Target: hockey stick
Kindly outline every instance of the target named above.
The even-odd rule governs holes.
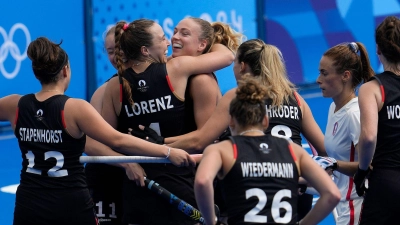
[[[80,158],[80,162],[83,163],[171,163],[169,159],[167,159],[160,157],[156,157],[136,156],[81,156]]]
[[[161,157],[136,156],[80,156],[80,163],[170,163],[172,162],[168,159]],[[196,163],[197,163],[201,160],[202,154],[194,154],[190,156],[195,159]]]
[[[200,223],[201,224],[205,224],[205,220],[202,216],[200,211],[189,204],[183,200],[179,198],[161,186],[153,180],[152,180],[145,178],[145,184],[147,188],[159,195],[164,199],[174,206],[180,211],[191,218],[195,221]],[[216,219],[219,218],[220,211],[217,205],[214,205],[215,209]]]

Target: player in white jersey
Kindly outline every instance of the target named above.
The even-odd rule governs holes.
[[[340,44],[331,48],[325,52],[321,59],[319,69],[320,73],[317,81],[322,91],[323,97],[329,97],[333,99],[329,109],[327,126],[326,127],[324,145],[329,158],[326,158],[335,164],[333,175],[334,180],[341,193],[341,200],[336,208],[337,212],[336,224],[345,225],[349,225],[357,224],[359,219],[363,198],[358,196],[355,190],[353,180],[353,176],[357,169],[358,163],[358,152],[356,148],[360,134],[360,112],[356,95],[355,90],[358,84],[362,81],[366,82],[373,74],[365,47],[361,43],[350,42],[352,43]]]

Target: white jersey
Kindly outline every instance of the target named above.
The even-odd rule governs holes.
[[[355,97],[339,110],[334,112],[336,106],[334,102],[332,102],[329,109],[327,125],[326,127],[324,144],[328,156],[332,157],[338,160],[347,161],[358,161],[358,153],[355,149],[355,147],[358,143],[360,132],[360,112],[358,102],[358,97]],[[341,193],[341,201],[347,201],[351,199],[358,199],[362,198],[357,195],[354,187],[353,178],[336,171],[334,173],[334,181],[338,187]]]

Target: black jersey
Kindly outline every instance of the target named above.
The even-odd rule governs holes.
[[[400,97],[400,77],[389,71],[386,71],[371,78],[372,79],[376,79],[380,84],[382,92],[382,102],[384,103],[382,108],[378,114],[379,119],[377,140],[375,153],[372,161],[372,165],[374,168],[400,168]]]
[[[121,112],[118,118],[118,126],[117,128],[120,132],[127,133],[129,128],[136,128],[140,125],[148,126],[156,131],[160,135],[164,137],[178,136],[184,134],[185,102],[175,95],[173,88],[169,81],[168,75],[166,69],[166,64],[162,63],[153,63],[143,72],[139,74],[136,73],[130,68],[124,72],[123,77],[131,84],[132,98],[135,106],[131,106],[127,97],[123,95]],[[194,172],[188,168],[179,168],[171,164],[165,165],[145,163],[141,165],[145,170],[150,179],[155,179],[160,173],[159,168],[169,167],[171,172],[175,171],[181,174],[184,170]],[[151,173],[151,169],[156,169],[156,173]]]
[[[119,73],[117,73],[113,75],[108,79],[103,83],[105,83],[109,82],[111,79],[119,75],[117,74]]]
[[[278,107],[272,106],[272,99],[266,99],[266,114],[269,119],[269,125],[265,133],[267,134],[271,134],[274,136],[282,136],[290,138],[295,143],[301,145],[302,139],[300,134],[302,129],[302,112],[300,106],[300,102],[297,98],[297,93],[294,93],[294,96],[291,96],[288,103],[285,103]]]
[[[185,107],[184,100],[176,96],[170,83],[166,69],[166,64],[160,63],[152,63],[143,73],[137,74],[130,68],[125,71],[123,75],[126,80],[131,84],[132,98],[134,102],[134,106],[131,106],[126,96],[123,96],[122,101],[122,106],[120,114],[118,118],[118,130],[124,133],[128,133],[128,128],[135,127],[139,125],[149,126],[151,128],[157,131],[161,136],[166,137],[177,136],[183,134],[184,126]]]
[[[184,133],[188,133],[192,131],[197,130],[197,126],[196,121],[194,115],[194,102],[192,96],[191,97],[190,92],[192,85],[191,80],[198,75],[193,75],[188,78],[187,85],[185,92],[185,108]],[[218,83],[217,78],[214,73],[212,75],[216,81]]]
[[[228,209],[228,224],[253,224],[257,223],[268,224],[295,224],[297,214],[298,182],[298,172],[292,151],[287,140],[281,138],[267,135],[269,136],[234,136],[230,138],[233,143],[234,155],[236,161],[231,169],[223,180],[223,185],[226,202]]]
[[[80,187],[86,187],[86,184],[83,165],[79,161],[79,157],[83,154],[86,138],[86,136],[76,139],[68,134],[65,128],[64,113],[64,106],[69,97],[65,95],[59,95],[53,96],[42,102],[38,101],[33,93],[24,96],[19,100],[15,131],[15,134],[18,140],[23,160],[21,174],[21,186],[32,188],[57,188]]]
[[[192,131],[197,130],[197,126],[194,115],[194,103],[192,98],[190,94],[191,82],[192,78],[196,75],[192,75],[194,76],[189,77],[187,82],[187,86],[185,92],[185,110],[184,125],[185,123],[184,132],[187,133],[188,133]]]
[[[130,105],[127,96],[122,95],[122,106],[120,114],[118,118],[118,131],[126,133],[129,128],[135,128],[139,125],[149,126],[163,136],[168,137],[184,134],[185,103],[175,95],[166,70],[166,64],[156,63],[152,63],[144,72],[137,74],[130,68],[124,72],[123,77],[131,84],[132,98],[134,102],[134,106]],[[123,207],[124,211],[123,216],[123,222],[133,224],[166,224],[167,221],[173,224],[184,221],[192,219],[185,218],[182,213],[173,208],[169,207],[169,203],[155,194],[145,188],[139,187],[125,176],[123,195]],[[154,180],[165,188],[193,206],[196,206],[193,187],[194,183],[194,168],[184,167],[177,167],[171,164],[156,164],[142,163],[141,165],[146,173],[147,177]]]

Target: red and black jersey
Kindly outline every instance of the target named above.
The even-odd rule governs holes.
[[[130,84],[134,104],[132,107],[124,91],[122,91],[122,106],[118,121],[117,130],[124,133],[128,133],[128,128],[136,128],[140,125],[148,126],[164,137],[178,136],[184,134],[185,116],[185,105],[184,100],[176,96],[173,88],[170,82],[166,68],[166,64],[160,63],[152,63],[146,70],[138,74],[131,68],[125,70],[123,76]],[[194,192],[193,188],[194,182],[194,168],[186,167],[177,167],[172,164],[143,163],[140,164],[146,173],[147,177],[156,181],[161,185],[173,193],[179,192],[181,198],[190,204],[195,206]],[[130,219],[139,217],[137,209],[147,211],[149,210],[144,210],[143,205],[161,201],[158,196],[141,187],[137,187],[136,183],[131,181],[124,182],[124,221],[128,223],[137,223]],[[152,205],[152,210],[158,211],[163,210],[161,204],[156,205]],[[132,210],[132,213],[127,211]],[[181,213],[177,212],[178,216]]]
[[[166,69],[166,64],[160,63],[152,63],[145,71],[139,74],[135,73],[133,69],[129,68],[124,72],[123,77],[131,84],[132,98],[134,102],[133,106],[130,105],[127,96],[122,95],[122,106],[120,114],[118,118],[118,130],[124,133],[128,133],[128,128],[137,127],[140,125],[148,126],[158,132],[161,136],[166,137],[176,136],[184,134],[185,105],[184,100],[175,95],[173,88],[169,81],[168,75]]]
[[[267,134],[271,134],[274,136],[282,136],[290,138],[294,143],[301,145],[302,140],[301,136],[302,126],[302,112],[300,106],[300,102],[297,98],[297,93],[293,93],[295,94],[289,98],[289,102],[283,104],[279,106],[272,106],[272,99],[266,99],[266,114],[269,119],[269,125],[265,133]]]
[[[400,77],[393,73],[388,71],[386,71],[371,78],[371,80],[375,79],[379,82],[381,89],[383,106],[378,115],[379,119],[377,140],[375,153],[372,161],[372,165],[374,168],[393,168],[400,169],[400,95]],[[375,101],[372,98],[371,101]]]
[[[85,135],[78,139],[71,136],[67,133],[64,117],[64,106],[69,97],[65,95],[55,95],[42,102],[38,101],[34,94],[29,94],[22,97],[19,101],[16,121],[15,134],[18,140],[22,155],[21,186],[32,188],[58,188],[81,187],[86,187],[86,182],[83,164],[79,163],[79,158],[83,153],[86,140]]]
[[[257,223],[268,224],[295,224],[297,215],[298,181],[299,176],[294,157],[288,141],[282,138],[266,135],[268,136],[234,136],[230,138],[233,143],[234,155],[236,160],[232,168],[228,173],[223,180],[223,188],[227,207],[228,219],[228,224],[253,224]]]

